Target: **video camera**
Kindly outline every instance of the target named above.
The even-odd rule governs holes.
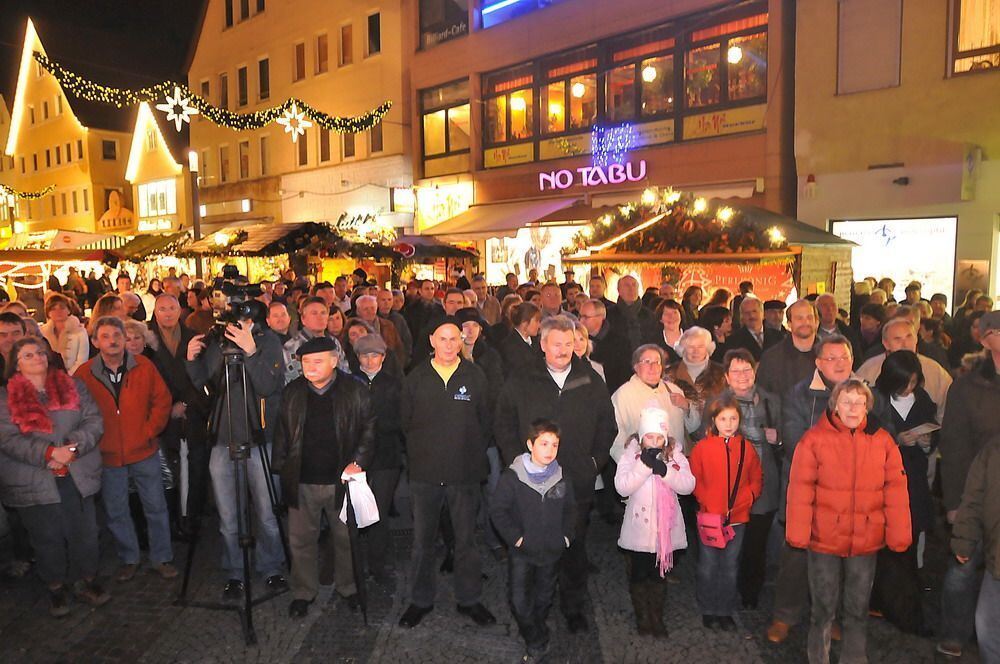
[[[226,297],[226,308],[220,311],[215,309],[215,321],[212,328],[206,335],[206,343],[213,340],[223,343],[229,341],[224,337],[227,325],[250,319],[258,326],[263,325],[267,314],[266,305],[255,298],[263,294],[263,290],[260,284],[248,284],[246,278],[241,276],[236,265],[225,265],[221,276],[215,278],[211,287],[213,292],[219,291]]]

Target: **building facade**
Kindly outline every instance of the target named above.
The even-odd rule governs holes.
[[[510,235],[511,214],[524,224],[558,215],[571,222],[574,216],[559,210],[624,203],[637,199],[646,186],[659,186],[694,191],[708,197],[738,197],[778,212],[794,213],[795,178],[792,157],[792,99],[789,93],[793,3],[782,0],[735,2],[625,0],[615,3],[587,0],[541,3],[525,0],[409,0],[413,102],[411,115],[418,231],[434,234],[434,226],[470,206],[501,205],[493,221],[504,229],[468,228],[467,239],[494,239],[493,235]],[[487,266],[510,251],[545,252],[539,243],[562,243],[559,231],[537,229],[519,231],[524,247],[506,242],[481,244]],[[447,236],[460,240],[461,228]]]
[[[33,51],[46,52],[31,20],[26,24],[14,97],[11,101],[10,118],[4,149],[8,168],[0,174],[3,182],[22,191],[38,191],[50,186],[54,189],[40,200],[18,200],[15,220],[19,231],[32,232],[58,229],[109,234],[124,231],[122,217],[107,214],[111,201],[116,198],[126,210],[130,205],[130,195],[124,177],[129,141],[127,114],[68,98],[58,81],[35,62],[32,56]]]
[[[801,0],[797,9],[795,152],[798,176],[798,218],[858,242],[853,259],[855,276],[893,277],[900,299],[909,280],[922,281],[924,298],[938,291],[958,300],[972,287],[997,295],[1000,288],[998,237],[1000,210],[1000,163],[990,158],[1000,153],[1000,135],[995,110],[1000,102],[1000,3],[996,0],[912,0],[903,11],[903,0]]]
[[[408,189],[412,185],[406,117],[408,105],[400,40],[401,13],[398,0],[378,0],[367,4],[250,0],[208,0],[188,67],[188,86],[214,104],[242,113],[261,110],[295,97],[335,117],[361,115],[389,99],[394,104],[383,120],[370,131],[356,134],[336,133],[313,126],[295,140],[275,123],[258,130],[236,132],[198,117],[191,124],[191,144],[200,160],[200,200],[205,224],[332,222],[371,214],[390,215],[394,212],[391,192],[396,186]],[[403,215],[394,225],[410,225],[412,217]]]

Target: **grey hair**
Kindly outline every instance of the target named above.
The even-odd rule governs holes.
[[[656,344],[643,344],[636,348],[632,353],[631,364],[634,368],[638,364],[645,353],[649,351],[654,351],[660,356],[661,365],[666,363],[666,358],[664,350]]]
[[[557,331],[575,333],[575,325],[573,320],[568,316],[560,314],[543,319],[540,328],[540,340],[544,342],[548,335],[552,331]]]
[[[586,304],[593,306],[596,312],[605,317],[607,316],[607,310],[606,306],[602,300],[594,298],[588,298],[581,307]]]
[[[763,301],[755,295],[748,293],[741,302],[739,308],[742,309],[745,304],[750,303],[754,305],[758,310],[763,310]]]
[[[894,317],[885,322],[882,327],[881,334],[883,341],[886,340],[890,329],[898,325],[906,325],[915,336],[916,333],[915,327],[911,319],[907,317],[902,317],[898,318]]]
[[[377,306],[377,297],[370,295],[363,295],[359,297],[355,302],[355,306],[363,302],[369,302]]]
[[[687,345],[689,341],[696,337],[703,337],[706,342],[707,355],[710,356],[715,352],[716,344],[711,333],[707,329],[697,326],[693,326],[682,333],[676,345],[676,349],[679,355],[683,358],[686,354]]]
[[[144,322],[132,319],[124,321],[126,335],[129,333],[137,334],[143,337],[146,346],[150,347],[154,351],[159,349],[159,340],[156,335]]]

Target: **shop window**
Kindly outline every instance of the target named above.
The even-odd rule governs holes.
[[[423,157],[443,156],[468,151],[470,143],[470,124],[469,87],[467,79],[459,82],[422,91],[420,95],[422,116],[423,146]]]
[[[1000,0],[953,0],[954,24],[952,73],[962,73],[988,70],[1000,67]]]
[[[486,117],[484,142],[488,145],[494,145],[530,139],[534,133],[534,96],[532,86],[534,79],[533,68],[530,64],[484,76],[484,102],[486,110]]]
[[[606,74],[607,85],[607,116],[609,121],[620,121],[635,118],[635,65],[629,65],[613,69]]]
[[[767,13],[761,13],[749,17],[736,19],[691,32],[688,39],[693,45],[685,52],[684,68],[685,103],[687,107],[693,109],[749,100],[766,98],[767,84]]]
[[[446,41],[469,34],[469,0],[419,0],[420,24],[420,48],[429,48]]]
[[[367,17],[367,56],[375,55],[381,52],[381,29],[380,13],[374,13]]]
[[[237,71],[238,95],[238,107],[245,107],[248,103],[248,73],[246,67],[240,67]]]
[[[330,132],[321,128],[318,132],[319,136],[319,161],[322,163],[331,161],[331,152],[330,147],[331,143],[330,138]]]
[[[767,33],[758,33],[734,38],[728,40],[727,55],[728,99],[732,101],[761,97],[766,94],[767,40]]]
[[[382,152],[384,148],[383,139],[383,131],[381,121],[369,129],[369,152],[373,154]]]
[[[718,104],[721,100],[720,91],[720,75],[721,47],[718,43],[693,49],[686,53],[685,62],[685,86],[687,106],[693,108]]]
[[[316,41],[316,65],[315,70],[317,74],[327,72],[329,67],[328,46],[328,34],[322,34],[317,36]]]
[[[240,141],[238,148],[240,179],[247,179],[250,175],[250,146],[249,141]]]
[[[228,75],[224,73],[219,75],[219,89],[220,93],[219,102],[219,106],[224,109],[229,109],[228,82]]]
[[[641,116],[650,117],[672,111],[674,107],[674,59],[672,55],[668,55],[641,61],[639,65],[641,93]]]
[[[258,61],[258,100],[268,100],[270,95],[269,72],[269,58],[264,58]]]
[[[352,25],[343,25],[340,30],[339,66],[345,66],[353,63],[353,32]]]

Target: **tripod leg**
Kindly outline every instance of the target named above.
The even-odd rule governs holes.
[[[193,567],[193,563],[200,535],[200,528],[195,526],[191,533],[185,565],[183,578],[180,593],[176,603],[182,605],[186,602],[186,595],[189,585],[191,572]]]
[[[272,475],[268,452],[267,452],[262,445],[258,447],[260,461],[264,472],[265,482],[268,491],[272,512],[275,517],[285,559],[286,567],[290,569],[290,564],[291,560],[290,551],[283,524],[274,486],[274,480]]]
[[[256,636],[253,624],[252,609],[252,586],[251,557],[250,552],[254,545],[254,540],[251,529],[249,503],[249,484],[247,474],[247,459],[245,454],[236,459],[236,489],[238,520],[238,534],[243,556],[243,582],[244,586],[243,607],[241,613],[245,642],[249,645],[256,644]]]

